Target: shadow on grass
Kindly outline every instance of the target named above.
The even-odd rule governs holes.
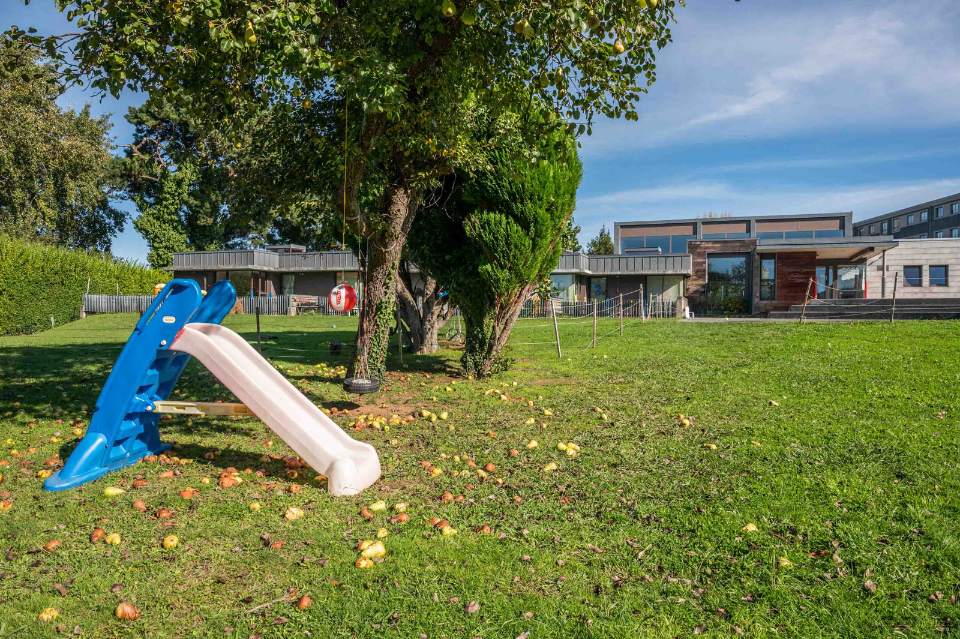
[[[63,418],[89,420],[96,400],[122,346],[119,342],[105,342],[16,346],[0,349],[0,413],[16,413],[28,420]],[[281,373],[295,381],[338,383],[342,381],[310,374],[309,368],[320,364],[349,366],[353,348],[354,332],[346,330],[278,331],[274,329],[270,334],[273,339],[261,343],[262,355],[282,367]],[[199,401],[235,401],[234,397],[199,363],[191,361],[177,385],[176,399],[187,398]],[[404,354],[401,359],[395,350],[388,356],[388,370],[394,371],[457,375],[458,371],[453,362],[442,354],[420,355]],[[338,398],[320,397],[309,389],[304,393],[318,404],[345,410],[358,407],[356,403]],[[241,336],[255,344],[256,332],[242,331]],[[340,353],[330,353],[330,342],[343,343]],[[194,427],[212,430],[217,427],[198,424],[204,420],[194,420]]]

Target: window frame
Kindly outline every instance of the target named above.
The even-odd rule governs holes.
[[[914,288],[923,287],[923,265],[903,265],[903,282],[904,286]],[[918,278],[915,280],[907,274],[908,269],[918,269]]]
[[[941,229],[942,230],[939,230],[935,231],[935,238],[938,239],[943,239],[945,236],[945,231]]]
[[[939,219],[943,217],[944,217],[944,206],[940,205],[941,206],[935,206],[934,209],[934,219]]]
[[[777,260],[776,253],[768,256],[761,255],[759,258],[760,269],[759,288],[759,299],[762,301],[776,301],[777,297]],[[764,266],[768,263],[772,263],[772,278],[764,278]],[[765,294],[766,288],[769,288],[769,293]]]
[[[925,209],[920,211],[920,223],[928,221],[929,217],[929,213],[928,209]]]
[[[949,287],[949,265],[943,264],[932,264],[928,266],[928,276],[929,286],[940,288]],[[941,269],[942,267],[943,271],[942,283],[941,283],[941,278],[937,277],[935,281],[934,274],[934,269]]]

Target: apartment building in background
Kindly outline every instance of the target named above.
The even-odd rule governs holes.
[[[960,238],[960,193],[952,195],[870,218],[854,224],[854,236],[891,236],[897,239],[935,239]]]

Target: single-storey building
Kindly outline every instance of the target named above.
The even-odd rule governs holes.
[[[898,298],[960,297],[960,239],[895,239],[890,236],[854,236],[851,212],[821,214],[677,219],[615,223],[614,232],[615,255],[563,254],[551,278],[556,295],[569,302],[610,299],[643,291],[645,304],[672,303],[683,298],[698,315],[765,315],[802,304],[807,297],[823,299],[890,298],[896,286]],[[241,295],[282,295],[324,297],[337,283],[346,281],[361,289],[360,265],[354,253],[341,251],[308,251],[299,245],[283,245],[254,249],[176,253],[171,270],[179,277],[192,277],[205,289],[220,279],[231,279]]]

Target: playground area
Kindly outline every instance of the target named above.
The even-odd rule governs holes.
[[[138,318],[135,314],[96,315],[30,337],[0,337],[0,636],[303,637],[599,637],[715,635],[812,636],[827,628],[836,636],[948,635],[960,629],[960,550],[955,529],[960,510],[958,358],[955,323],[935,321],[856,324],[698,323],[643,319],[601,315],[558,320],[562,358],[549,316],[519,320],[507,350],[512,369],[484,382],[458,377],[456,345],[447,341],[437,355],[415,356],[390,349],[388,381],[377,395],[349,395],[340,388],[357,318],[314,315],[261,317],[260,351],[282,375],[353,437],[377,449],[382,477],[358,495],[337,497],[256,417],[171,416],[160,421],[160,435],[173,449],[66,491],[45,492],[42,483],[60,468],[86,430],[95,399]],[[171,400],[238,401],[199,362],[189,363]],[[255,317],[231,314],[223,323],[256,346]],[[134,606],[140,618],[120,621],[114,611],[122,601]],[[46,623],[37,618],[46,608],[57,611]]]

